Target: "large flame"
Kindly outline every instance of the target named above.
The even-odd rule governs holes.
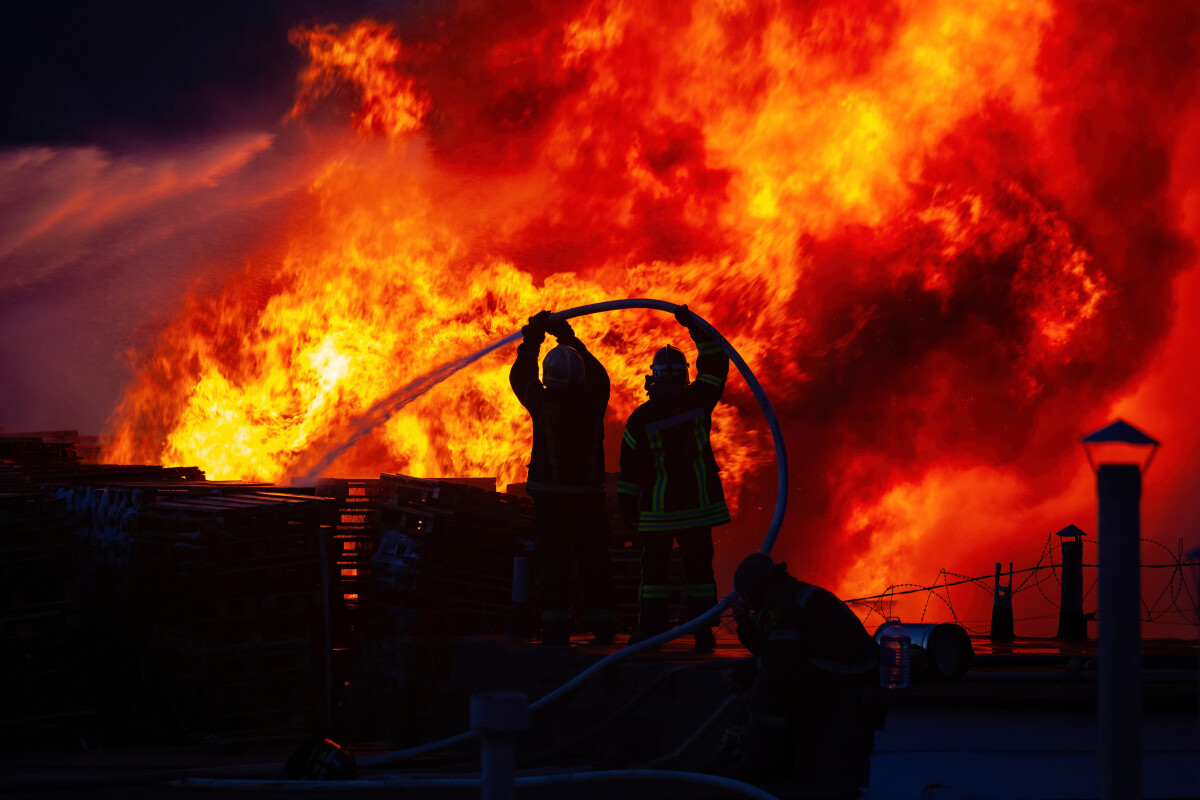
[[[832,579],[843,594],[865,594],[961,550],[951,534],[955,509],[987,523],[959,522],[995,544],[1019,534],[1039,544],[1053,518],[1030,511],[1070,488],[1077,470],[1066,455],[1088,423],[1099,420],[1167,324],[1154,316],[1187,258],[1164,214],[1163,169],[1144,150],[1166,147],[1165,121],[1133,119],[1145,103],[1136,90],[1104,93],[1105,54],[1121,52],[1124,21],[1091,22],[1084,12],[1049,2],[786,3],[710,0],[652,5],[598,0],[532,5],[497,20],[476,4],[403,29],[384,21],[296,29],[291,40],[307,54],[291,125],[344,127],[332,156],[324,149],[287,232],[216,295],[194,294],[141,362],[138,377],[117,412],[112,460],[200,465],[211,478],[284,481],[333,445],[331,431],[419,374],[513,332],[534,312],[629,296],[687,302],[728,337],[768,388],[792,448],[793,508],[780,550]],[[496,475],[502,484],[524,480],[529,421],[507,387],[508,351],[453,376],[332,464],[328,474]],[[715,419],[717,456],[742,521],[727,558],[747,553],[772,501],[770,438],[744,383],[734,378]],[[614,386],[608,441],[612,470],[621,423],[642,398],[641,380],[655,348],[687,339],[666,315],[627,312],[577,320],[576,328],[610,370]],[[1078,33],[1091,27],[1089,52],[1077,52]],[[1129,199],[1105,204],[1117,184]]]

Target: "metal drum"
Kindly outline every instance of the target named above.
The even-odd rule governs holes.
[[[974,654],[973,647],[969,635],[960,625],[949,623],[915,623],[901,622],[911,639],[910,652],[912,675],[913,681],[941,682],[958,680],[967,672]],[[874,636],[879,642],[879,629]]]

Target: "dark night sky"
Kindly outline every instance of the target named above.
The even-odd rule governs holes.
[[[8,34],[0,55],[4,78],[0,83],[0,375],[0,425],[11,431],[71,428],[100,434],[130,377],[128,351],[142,346],[176,306],[194,278],[188,264],[241,264],[250,240],[285,213],[288,171],[277,160],[290,158],[284,121],[294,99],[296,78],[305,56],[288,41],[289,29],[304,23],[346,23],[367,16],[394,18],[406,2],[267,0],[173,3],[126,0],[122,2],[53,2],[0,5],[0,27]],[[224,174],[220,159],[237,152],[257,154],[233,175]]]
[[[166,3],[165,2],[63,2],[4,5],[0,18],[7,35],[0,57],[4,79],[0,86],[0,146],[53,145],[96,145],[117,151],[151,139],[157,143],[199,137],[229,127],[272,128],[290,106],[301,55],[287,40],[287,29],[301,21],[344,22],[380,9],[378,3],[311,0],[252,0],[245,2]]]

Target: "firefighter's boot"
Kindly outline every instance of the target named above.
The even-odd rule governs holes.
[[[638,629],[630,636],[629,644],[636,644],[664,632],[667,628],[668,604],[667,587],[644,586],[641,594]]]

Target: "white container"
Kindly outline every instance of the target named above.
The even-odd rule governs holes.
[[[881,687],[889,689],[901,689],[909,686],[911,677],[910,660],[910,652],[911,638],[899,619],[890,617],[877,632],[875,637],[880,646],[879,674]]]

